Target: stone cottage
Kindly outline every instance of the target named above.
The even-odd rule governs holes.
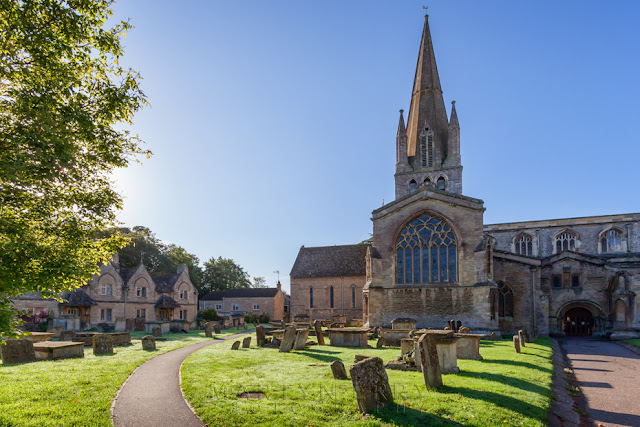
[[[199,306],[200,310],[214,308],[219,315],[224,316],[251,314],[259,315],[266,314],[270,320],[283,320],[284,314],[284,295],[281,289],[280,282],[276,288],[242,288],[211,292],[200,299]]]

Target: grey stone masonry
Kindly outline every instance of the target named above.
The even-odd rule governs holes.
[[[513,343],[514,349],[516,353],[521,353],[520,339],[519,339],[518,335],[514,335],[513,338]]]
[[[308,336],[310,330],[306,328],[301,330],[297,330],[296,337],[293,349],[296,350],[304,350]]]
[[[427,333],[421,336],[418,342],[419,353],[421,369],[424,377],[425,386],[428,388],[438,388],[443,385],[442,380],[439,357],[438,356],[436,344],[433,336]]]
[[[251,337],[247,337],[243,339],[242,344],[242,348],[250,348],[251,341]]]
[[[317,339],[319,345],[325,345],[325,343],[322,328],[322,324],[323,323],[318,320],[317,319],[314,323],[315,330]]]
[[[331,363],[331,367],[334,379],[342,380],[343,379],[348,379],[345,367],[342,361],[336,360]]]
[[[235,341],[232,345],[231,350],[238,350],[240,347],[240,343],[241,345],[240,341]]]
[[[92,341],[93,351],[94,355],[113,354],[113,337],[109,335],[103,334],[97,334],[92,336]]]
[[[143,350],[149,351],[156,350],[156,346],[155,337],[148,335],[149,336],[144,336],[142,339],[142,346]]]
[[[382,359],[377,356],[372,358],[368,358],[351,366],[350,373],[359,409],[363,413],[369,413],[377,409],[383,408],[393,401],[393,395],[388,381],[388,377],[384,367]]]
[[[297,331],[295,327],[289,325],[285,330],[282,341],[279,348],[279,352],[287,352],[291,351],[294,345],[296,338]]]
[[[256,332],[257,344],[258,347],[262,347],[265,343],[266,333],[265,335],[265,330],[264,326],[260,325],[259,324],[256,328]]]
[[[32,341],[23,339],[7,339],[4,344],[0,344],[0,355],[2,358],[3,364],[16,363],[23,363],[35,361],[35,353]]]

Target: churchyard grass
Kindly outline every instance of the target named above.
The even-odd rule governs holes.
[[[545,426],[551,399],[552,371],[550,339],[541,337],[536,343],[527,343],[520,354],[514,354],[512,340],[482,341],[481,350],[484,361],[458,360],[459,374],[443,375],[444,386],[438,390],[426,390],[422,374],[418,372],[387,370],[395,404],[366,417],[358,412],[351,380],[333,380],[330,364],[335,360],[342,360],[348,371],[356,353],[381,357],[385,363],[400,356],[399,348],[375,348],[375,341],[368,342],[373,348],[345,348],[326,346],[307,346],[306,350],[280,354],[277,349],[255,348],[255,336],[251,348],[232,351],[229,343],[216,344],[193,354],[184,363],[182,369],[182,385],[186,398],[207,425],[342,426],[428,425],[433,426],[470,425],[474,426],[507,425]],[[263,400],[238,398],[244,392],[264,392]]]
[[[639,348],[640,348],[640,339],[631,339],[624,342],[626,342]]]
[[[177,348],[207,340],[202,330],[183,334],[167,334],[163,336],[168,341],[156,341],[157,351],[142,351],[140,340],[132,340],[132,345],[114,348],[115,354],[111,355],[94,356],[91,347],[84,347],[85,358],[50,361],[39,361],[31,363],[11,365],[0,365],[0,426],[110,426],[110,405],[118,390],[130,374],[142,363],[156,356]],[[132,337],[148,335],[145,333],[132,333]],[[225,334],[231,330],[224,330]]]

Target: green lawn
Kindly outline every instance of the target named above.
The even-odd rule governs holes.
[[[511,340],[483,341],[481,349],[484,361],[459,360],[460,374],[443,376],[444,388],[426,391],[421,373],[387,370],[396,404],[364,418],[358,411],[351,380],[339,381],[333,379],[329,364],[338,358],[343,361],[348,370],[356,354],[379,356],[386,362],[399,356],[399,348],[348,349],[326,346],[312,346],[303,351],[279,353],[277,349],[255,348],[255,335],[252,348],[238,351],[230,351],[231,342],[213,345],[191,355],[182,366],[182,387],[189,402],[207,425],[340,426],[360,425],[371,426],[394,425],[402,426],[425,425],[474,425],[478,426],[513,425],[539,426],[546,425],[546,417],[551,397],[552,371],[550,339],[541,337],[536,343],[527,345],[521,354],[514,354]],[[261,400],[237,398],[242,392],[262,392],[266,397]]]
[[[118,390],[135,368],[147,360],[158,355],[177,348],[207,340],[203,331],[192,331],[188,334],[166,334],[167,341],[158,341],[155,352],[143,352],[140,340],[132,340],[133,345],[114,348],[116,354],[105,356],[94,356],[90,347],[84,347],[85,357],[81,359],[68,359],[56,361],[40,361],[32,363],[12,365],[0,365],[0,426],[110,426],[110,405]],[[132,333],[133,337],[146,335],[146,333]],[[224,330],[225,334],[236,331]]]
[[[632,339],[624,341],[626,342],[640,348],[640,339]]]

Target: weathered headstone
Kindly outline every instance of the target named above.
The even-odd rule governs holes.
[[[424,378],[425,386],[428,388],[438,388],[442,386],[442,377],[437,349],[435,341],[432,335],[426,333],[418,340],[419,361]],[[418,355],[416,355],[416,363],[418,363]]]
[[[214,333],[216,334],[220,334],[221,332],[221,328],[219,324],[215,324],[213,325]]]
[[[318,320],[317,319],[314,323],[315,330],[317,339],[319,345],[325,345],[325,343],[322,328],[322,323]]]
[[[297,332],[295,327],[290,326],[285,329],[279,350],[281,352],[288,352],[292,349],[295,342]]]
[[[360,354],[356,354],[354,357],[354,363],[357,363],[361,361],[371,357],[371,356],[364,355]]]
[[[250,348],[251,341],[251,337],[245,337],[242,342],[242,348]]]
[[[235,341],[232,345],[231,350],[238,350],[240,347],[240,343],[241,345],[240,341]]]
[[[459,331],[459,330],[462,326],[462,323],[459,319],[456,323],[456,331],[460,332]]]
[[[393,402],[393,397],[386,372],[381,358],[376,357],[366,359],[351,366],[350,373],[355,392],[359,410],[363,413],[369,413],[376,409],[380,409]]]
[[[521,353],[521,349],[519,336],[518,335],[514,335],[513,337],[513,341],[514,349],[516,353]]]
[[[518,336],[520,343],[521,346],[523,347],[527,346],[525,344],[525,334],[523,330],[519,330],[518,332]]]
[[[160,327],[153,327],[152,330],[152,335],[155,337],[161,337],[162,335],[162,331]]]
[[[47,331],[51,333],[54,333],[54,338],[59,338],[62,331],[64,331],[64,327],[62,326],[52,326],[48,328]]]
[[[244,323],[243,326],[244,330],[247,330],[248,328],[246,323]]]
[[[415,344],[413,338],[402,338],[401,341],[401,355],[409,354],[413,349],[414,351]]]
[[[493,332],[491,332],[489,338],[492,342],[493,341],[496,339],[496,334]]]
[[[331,367],[334,379],[338,379],[340,380],[349,378],[347,376],[345,367],[342,361],[336,360],[331,363]]]
[[[60,334],[60,338],[59,336],[60,341],[71,341],[76,336],[76,332],[72,331],[61,331]]]
[[[262,347],[265,343],[265,336],[266,338],[265,330],[264,326],[260,325],[259,324],[256,328],[257,345],[258,347]]]
[[[156,350],[156,346],[155,337],[151,336],[152,335],[147,335],[142,338],[142,346],[143,350],[151,351],[152,350]]]
[[[376,348],[382,348],[384,344],[384,340],[383,338],[379,338],[376,345]]]
[[[296,337],[293,349],[296,350],[304,350],[307,340],[309,332],[309,329],[305,328],[304,330],[297,330]]]
[[[213,326],[212,322],[207,322],[205,325],[205,336],[209,338],[212,338],[213,336]]]
[[[449,323],[449,328],[455,332],[457,331],[456,324],[455,320],[450,320]]]
[[[25,363],[35,361],[35,353],[32,341],[25,339],[7,339],[5,343],[0,345],[0,355],[2,358],[3,364],[16,363]]]
[[[92,336],[92,341],[93,351],[94,355],[111,354],[113,353],[113,337],[109,335],[101,334],[96,334]]]

